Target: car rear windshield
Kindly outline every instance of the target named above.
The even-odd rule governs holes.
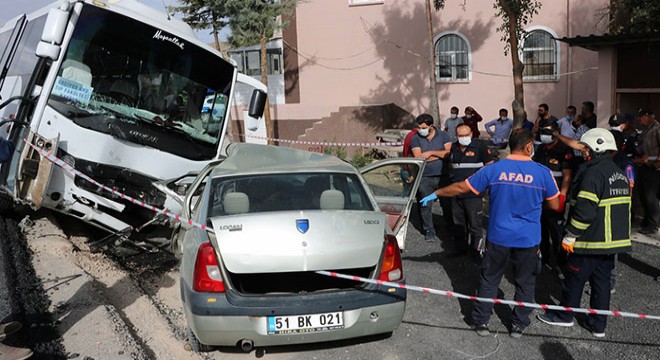
[[[322,173],[298,173],[294,174],[276,174],[215,178],[212,183],[209,217],[276,211],[307,210],[354,210],[373,211],[373,207],[362,185],[357,176],[350,174]]]

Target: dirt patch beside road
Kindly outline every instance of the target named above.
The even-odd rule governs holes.
[[[56,328],[57,324],[49,311],[50,301],[44,290],[47,285],[42,283],[38,276],[32,263],[32,253],[28,247],[25,238],[19,229],[17,221],[12,218],[0,218],[0,246],[3,253],[3,269],[6,279],[6,285],[8,292],[10,317],[4,320],[13,320],[21,322],[23,326],[22,330],[4,340],[3,343],[12,346],[32,348],[34,354],[32,359],[66,359],[67,355]]]
[[[101,253],[92,253],[87,246],[88,239],[83,236],[67,236],[47,218],[40,218],[27,233],[28,243],[35,254],[35,270],[43,282],[55,284],[45,289],[53,304],[49,309],[59,320],[59,331],[64,345],[69,353],[97,359],[192,359],[201,357],[184,349],[185,338],[180,326],[172,323],[183,321],[183,317],[158,298],[157,294],[162,291],[174,294],[174,299],[178,300],[178,290],[172,269],[177,263],[152,254],[152,258],[140,262],[140,257],[133,257],[128,264],[130,273],[118,262]]]

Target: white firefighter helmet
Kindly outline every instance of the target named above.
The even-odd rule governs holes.
[[[603,153],[609,150],[616,151],[617,149],[616,142],[611,132],[605,129],[599,128],[595,128],[589,130],[582,135],[580,142],[587,146],[596,153]]]

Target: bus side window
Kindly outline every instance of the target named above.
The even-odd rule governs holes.
[[[39,58],[36,55],[36,48],[41,38],[46,19],[46,15],[43,15],[28,22],[24,33],[18,45],[16,54],[8,71],[8,76],[19,76],[23,78],[23,85],[27,84],[37,63]],[[25,89],[21,89],[22,93]]]

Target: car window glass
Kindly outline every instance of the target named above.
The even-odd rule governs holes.
[[[341,208],[345,210],[373,210],[365,191],[356,175],[346,174],[318,173],[301,174],[275,174],[222,178],[213,179],[211,199],[209,206],[209,217],[215,216],[238,215],[244,213],[252,213],[276,211],[309,210],[320,210],[324,208],[324,203],[333,203],[333,209]],[[344,204],[337,204],[338,200]]]
[[[377,167],[363,174],[363,177],[369,186],[373,194],[378,197],[400,197],[407,198],[412,195],[411,193],[413,185],[413,176],[418,173],[419,167],[417,164],[408,164],[404,165],[394,164]]]

